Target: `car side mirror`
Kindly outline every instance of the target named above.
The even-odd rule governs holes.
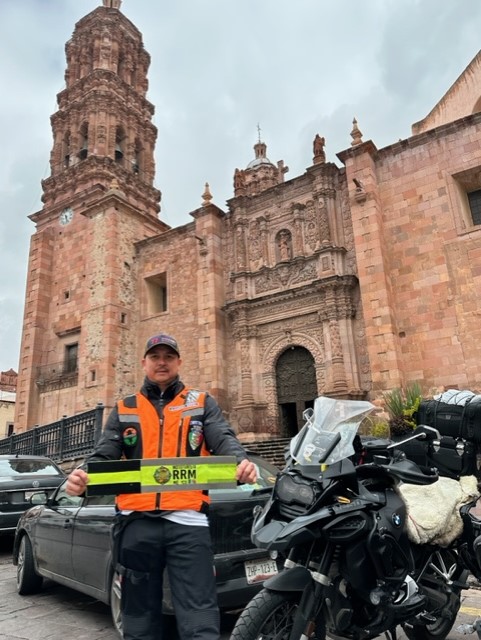
[[[32,506],[43,505],[47,503],[49,496],[47,492],[45,491],[39,491],[34,493],[30,496],[29,501]]]

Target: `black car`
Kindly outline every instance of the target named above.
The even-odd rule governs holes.
[[[20,516],[33,505],[29,498],[40,489],[49,495],[65,480],[65,474],[53,461],[46,457],[23,455],[0,455],[0,534],[14,533]]]
[[[113,496],[74,497],[67,495],[64,484],[42,505],[34,506],[23,515],[18,524],[15,536],[13,552],[13,564],[17,566],[17,591],[21,596],[39,591],[44,577],[82,592],[110,605],[115,626],[120,632],[120,583],[111,561],[110,530],[115,513]],[[275,557],[269,557],[265,550],[254,548],[250,538],[253,510],[255,506],[264,504],[274,484],[278,468],[258,456],[250,455],[250,459],[256,463],[258,470],[258,479],[255,485],[241,485],[233,489],[216,489],[210,491],[211,501],[209,517],[213,541],[219,606],[225,612],[243,607],[261,587],[266,578],[277,573],[282,561]],[[173,613],[166,574],[163,607],[164,613]]]

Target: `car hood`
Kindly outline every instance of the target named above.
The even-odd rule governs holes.
[[[25,474],[17,478],[0,477],[0,491],[19,490],[27,488],[30,489],[38,489],[55,487],[62,483],[66,478],[62,476],[42,476]]]

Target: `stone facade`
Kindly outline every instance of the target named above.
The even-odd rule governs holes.
[[[13,433],[14,429],[15,400],[16,399],[17,374],[13,369],[7,370],[9,371],[0,372],[0,438],[7,437]]]
[[[31,244],[17,400],[16,432],[91,408],[101,401],[110,408],[118,397],[136,389],[143,378],[139,363],[145,338],[161,329],[178,337],[183,357],[183,380],[192,385],[211,390],[244,440],[293,436],[302,422],[302,413],[319,394],[376,400],[384,391],[419,380],[425,392],[444,387],[481,389],[478,291],[481,277],[481,227],[474,223],[466,194],[481,189],[481,115],[478,111],[481,75],[477,57],[430,115],[413,127],[413,136],[379,151],[372,141],[365,142],[355,119],[351,147],[338,154],[341,166],[326,161],[323,136],[314,133],[312,165],[301,175],[287,181],[284,161],[272,163],[260,138],[254,146],[254,158],[245,169],[234,169],[234,192],[225,212],[214,205],[207,184],[202,206],[191,213],[192,223],[173,229],[159,220],[160,193],[153,187],[156,130],[152,123],[154,108],[146,99],[149,57],[143,48],[141,34],[120,11],[120,1],[109,0],[78,22],[67,46],[66,89],[58,95],[59,110],[52,117],[54,141],[51,157],[51,176],[43,182],[43,209],[30,217],[37,226]]]

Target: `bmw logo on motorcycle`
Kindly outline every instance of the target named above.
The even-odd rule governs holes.
[[[392,516],[392,524],[393,522],[394,526],[399,527],[402,525],[402,519],[400,515],[396,513],[395,512]]]

